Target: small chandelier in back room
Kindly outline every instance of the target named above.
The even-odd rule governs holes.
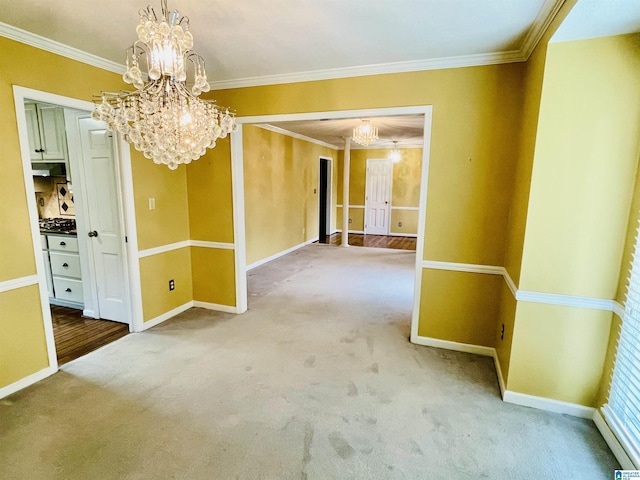
[[[353,133],[352,137],[353,141],[365,147],[378,140],[378,129],[368,120],[362,120],[359,126],[353,129]]]
[[[171,169],[198,159],[205,153],[207,148],[215,148],[217,138],[224,138],[236,128],[234,114],[215,105],[215,101],[199,99],[199,95],[210,90],[205,71],[203,58],[193,50],[193,37],[189,29],[189,19],[167,9],[167,0],[161,0],[162,14],[159,18],[151,6],[140,10],[140,21],[136,29],[138,39],[127,51],[127,68],[123,80],[138,89],[134,92],[102,93],[92,117],[107,123],[109,130],[118,132],[139,151],[157,164],[165,164]],[[193,86],[187,87],[187,71],[193,72]],[[141,66],[147,66],[147,82],[144,77]]]

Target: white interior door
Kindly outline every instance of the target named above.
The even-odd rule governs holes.
[[[90,118],[83,118],[79,120],[85,183],[89,210],[89,218],[85,223],[88,228],[87,232],[78,232],[79,235],[89,235],[90,250],[94,266],[98,299],[99,318],[129,323],[125,284],[125,267],[120,216],[120,205],[113,147],[113,141],[104,123]]]
[[[392,163],[387,159],[368,159],[366,171],[365,222],[365,234],[382,235],[387,235],[389,232],[389,220],[391,185]]]

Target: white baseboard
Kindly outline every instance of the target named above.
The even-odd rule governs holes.
[[[365,234],[364,230],[348,230],[348,233],[359,234]],[[338,229],[334,232],[337,233],[342,233],[342,229]]]
[[[417,238],[417,234],[407,233],[400,233],[390,232],[386,235],[388,236],[403,237]]]
[[[153,327],[185,311],[194,306],[194,301],[190,301],[186,303],[154,318],[143,323],[143,331]]]
[[[194,301],[192,306],[210,310],[223,312],[226,313],[230,313],[234,314],[239,313],[236,306],[231,306],[206,302],[198,301]]]
[[[493,356],[495,367],[499,385],[501,396],[504,401],[504,397],[506,390],[506,386],[502,372],[500,363],[497,352],[494,348]]]
[[[246,267],[247,271],[258,267],[274,260],[290,253],[314,242],[318,241],[318,237],[316,237],[299,244],[295,246],[280,252],[258,261],[251,264]]]
[[[495,348],[489,347],[475,345],[450,341],[416,335],[412,335],[410,341],[415,344],[445,349],[450,350],[476,354],[484,356],[494,357]]]
[[[49,366],[44,369],[37,372],[21,379],[11,384],[4,387],[0,388],[0,399],[8,396],[16,392],[32,385],[48,377],[57,372],[57,369]]]
[[[530,407],[562,414],[566,414],[577,417],[592,419],[596,410],[594,408],[572,403],[535,396],[511,391],[508,390],[504,392],[503,399],[505,402],[523,406]]]
[[[622,446],[601,414],[599,410],[595,410],[593,417],[593,421],[603,437],[605,441],[620,464],[623,469],[630,470],[635,470],[636,467]]]

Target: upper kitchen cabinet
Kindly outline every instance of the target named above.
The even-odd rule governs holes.
[[[31,161],[35,162],[64,163],[68,163],[68,155],[65,130],[64,115],[63,108],[56,106],[40,103],[25,103],[25,110],[27,122],[28,133]]]

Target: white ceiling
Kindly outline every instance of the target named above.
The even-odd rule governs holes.
[[[379,140],[366,148],[393,148],[393,142],[396,141],[399,148],[408,148],[419,147],[423,146],[424,115],[403,115],[391,117],[366,117],[378,128]],[[332,119],[307,121],[274,122],[268,126],[291,132],[329,144],[340,149],[344,147],[344,137],[351,137],[353,129],[360,123],[361,118],[351,119]],[[365,148],[353,142],[351,142],[351,149],[360,149]]]
[[[226,88],[405,71],[501,63],[526,60],[564,0],[199,0],[168,0],[168,7],[190,17],[196,50],[204,57],[213,88]],[[114,71],[123,72],[124,51],[134,41],[139,9],[150,3],[159,13],[161,0],[0,0],[0,34]],[[554,37],[554,42],[640,31],[640,0],[579,0]],[[401,147],[422,145],[422,115],[372,119],[379,128],[381,140],[372,146],[389,146],[396,139]],[[273,126],[340,147],[360,119],[280,123]]]
[[[214,87],[244,86],[321,78],[333,78],[365,74],[518,61],[526,58],[562,0],[208,0],[168,0],[168,7],[190,17],[196,50],[204,57]],[[150,3],[159,13],[161,0],[0,0],[0,22],[59,42],[118,64],[124,63],[124,51],[134,41],[139,9]]]
[[[580,0],[574,7],[553,36],[552,41],[557,42],[576,40],[640,32],[640,0]]]

